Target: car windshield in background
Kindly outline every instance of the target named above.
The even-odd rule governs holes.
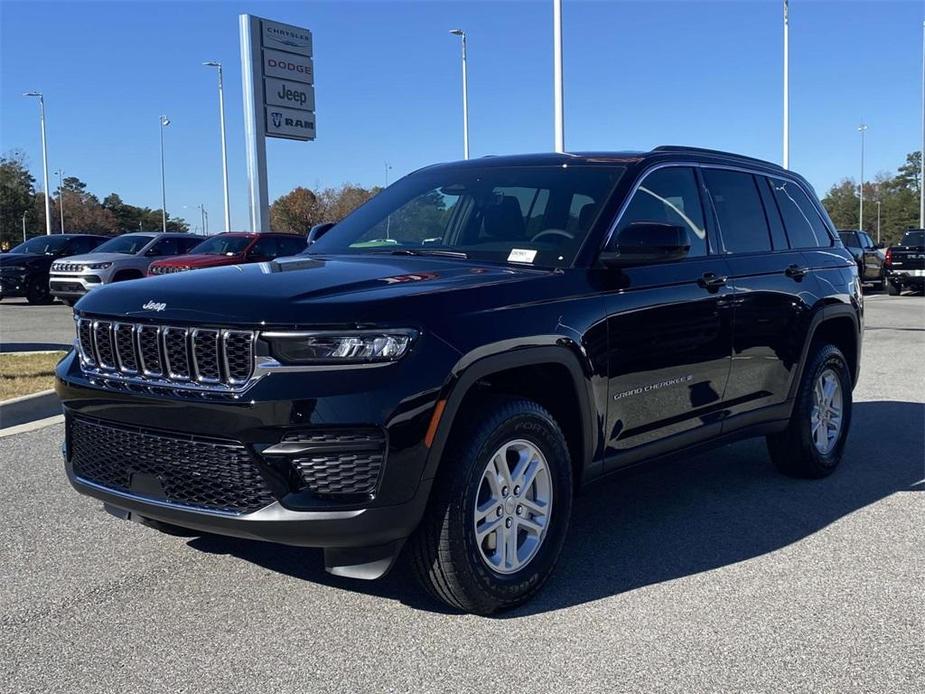
[[[615,185],[625,171],[624,167],[604,165],[483,167],[463,166],[441,167],[412,174],[380,193],[337,225],[309,249],[308,254],[371,254],[378,253],[442,255],[496,262],[515,262],[547,267],[557,267],[570,264]]]
[[[92,253],[116,253],[132,255],[136,254],[150,242],[155,237],[151,236],[136,236],[122,236],[114,238],[102,244],[95,249]]]
[[[17,254],[55,254],[64,249],[68,244],[71,239],[51,236],[42,236],[33,238],[12,248],[8,253]]]
[[[906,232],[902,238],[901,245],[908,246],[925,246],[925,230],[915,230]]]
[[[251,238],[238,236],[216,236],[201,243],[189,251],[189,254],[219,255],[232,256],[241,254],[247,247],[251,241]]]

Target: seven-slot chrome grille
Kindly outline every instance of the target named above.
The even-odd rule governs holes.
[[[210,386],[237,389],[248,383],[254,371],[254,332],[228,329],[194,328],[136,323],[100,319],[78,318],[77,323],[77,342],[83,368],[109,377],[134,379],[204,387]]]

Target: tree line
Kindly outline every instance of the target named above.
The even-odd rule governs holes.
[[[162,210],[126,204],[117,193],[111,193],[101,200],[86,189],[87,185],[76,176],[68,176],[63,179],[60,189],[49,197],[52,233],[61,233],[61,204],[64,210],[64,231],[100,234],[116,234],[142,230],[153,231],[162,229]],[[46,233],[44,192],[35,190],[35,180],[29,171],[23,153],[18,150],[0,156],[0,246],[10,247],[22,241],[24,219],[27,238]],[[182,219],[168,216],[167,231],[188,231],[189,225]]]
[[[914,152],[907,155],[905,161],[893,175],[881,171],[872,180],[864,182],[864,205],[863,228],[872,238],[877,239],[878,209],[879,203],[880,241],[887,246],[896,243],[907,229],[919,227],[919,203],[921,192],[921,152]],[[860,212],[859,186],[854,178],[846,178],[832,186],[821,201],[838,229],[858,229]]]

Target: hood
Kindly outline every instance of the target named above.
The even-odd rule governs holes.
[[[57,258],[54,256],[42,254],[19,254],[5,253],[0,255],[0,267],[14,267],[18,266],[23,267],[31,264],[50,263]]]
[[[118,253],[111,253],[106,252],[102,253],[92,253],[80,255],[55,258],[56,262],[79,263],[94,263],[116,261],[134,257],[132,254]]]
[[[155,265],[162,266],[188,266],[198,268],[229,265],[241,262],[243,259],[243,255],[230,256],[206,254],[190,254],[157,261]]]
[[[430,311],[441,311],[439,304],[424,308],[419,301],[440,302],[448,292],[488,290],[496,300],[510,301],[529,300],[530,291],[524,291],[522,299],[509,293],[489,290],[500,283],[513,285],[553,275],[554,271],[482,264],[441,258],[377,255],[373,256],[297,257],[270,262],[220,267],[195,272],[175,273],[99,287],[84,297],[79,306],[81,313],[204,324],[285,326],[362,324],[392,319],[415,322]],[[474,308],[475,302],[463,302]]]

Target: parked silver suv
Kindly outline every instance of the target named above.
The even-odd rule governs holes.
[[[49,285],[51,294],[71,305],[90,290],[102,284],[144,277],[150,264],[156,260],[187,253],[204,239],[200,236],[178,233],[138,232],[118,236],[97,247],[93,253],[69,257],[54,262],[51,267]]]

